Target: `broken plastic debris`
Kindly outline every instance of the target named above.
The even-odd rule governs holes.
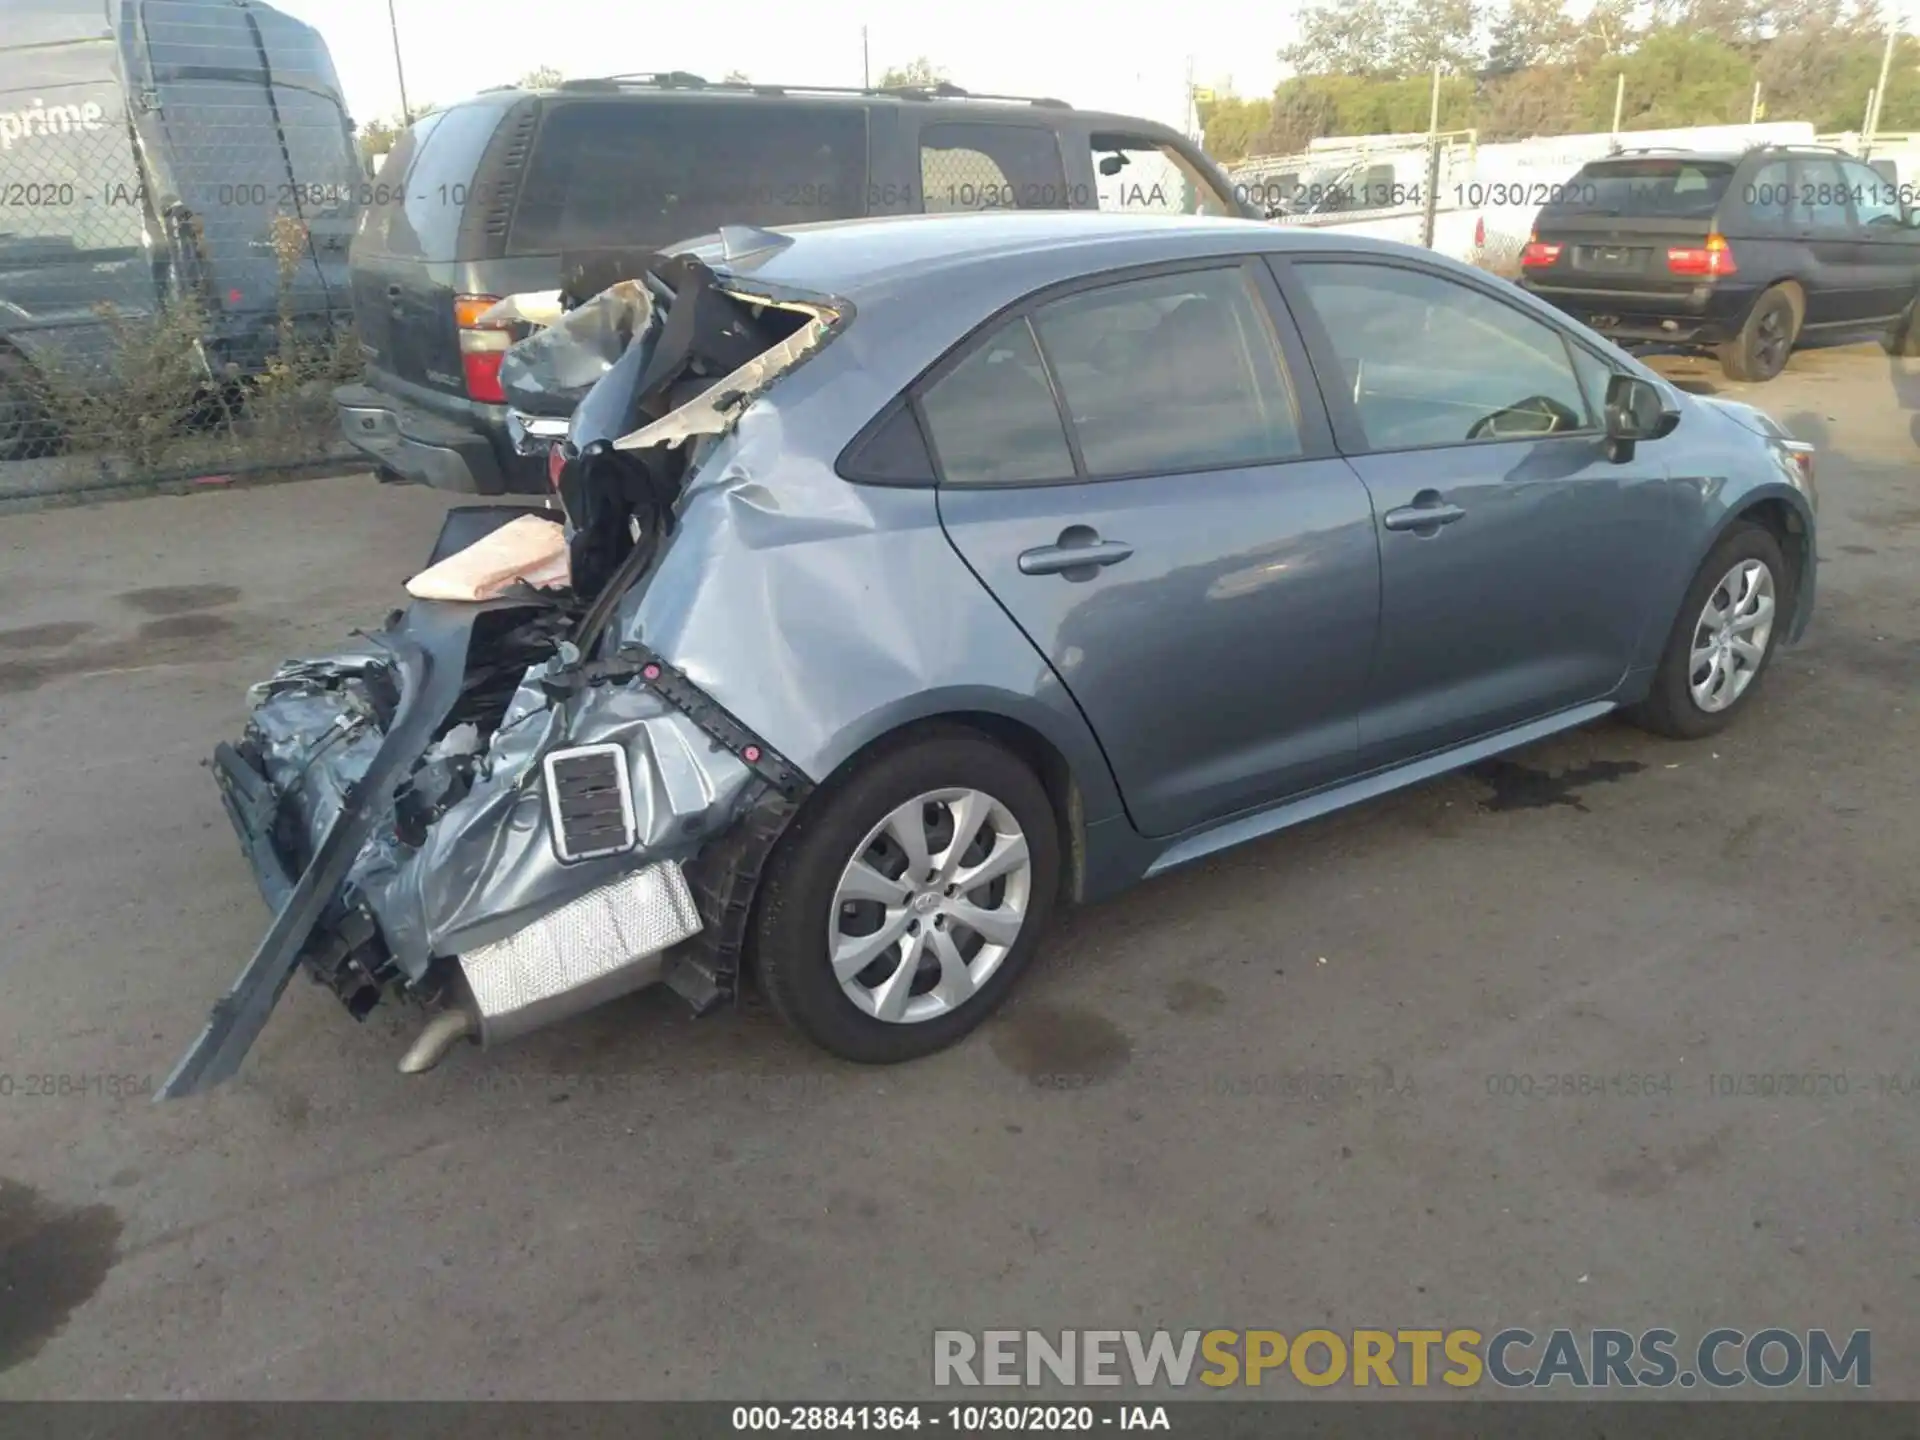
[[[519,517],[413,577],[405,587],[415,598],[431,600],[476,601],[495,598],[520,581],[538,588],[559,588],[569,582],[569,554],[563,526],[536,513]]]
[[[475,323],[484,326],[520,323],[544,327],[555,325],[563,313],[562,291],[556,290],[524,293],[507,296],[483,312]]]
[[[447,758],[477,753],[481,747],[481,736],[476,724],[468,722],[454,727],[423,754],[422,761],[428,763]]]

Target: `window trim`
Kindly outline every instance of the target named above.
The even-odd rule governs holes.
[[[976,325],[909,382],[860,429],[835,459],[834,472],[851,483],[887,485],[896,488],[929,488],[926,482],[864,480],[848,470],[852,451],[904,400],[913,410],[934,467],[933,488],[978,489],[1036,489],[1144,478],[1169,478],[1227,470],[1274,467],[1334,458],[1340,455],[1320,385],[1315,378],[1308,349],[1293,314],[1264,262],[1272,256],[1265,250],[1217,254],[1123,266],[1053,282],[1001,307]],[[1040,307],[1073,294],[1166,275],[1235,268],[1245,273],[1257,300],[1264,303],[1297,408],[1302,449],[1298,455],[1276,460],[1137,472],[1123,476],[1086,476],[1071,418],[1060,404],[1057,384],[1043,349],[1040,356],[1077,464],[1074,477],[973,486],[946,478],[920,403],[922,396],[1014,318],[1027,318]]]
[[[1506,444],[1591,443],[1605,439],[1604,400],[1583,428],[1528,437],[1507,435],[1410,445],[1382,446],[1369,442],[1342,374],[1340,358],[1301,279],[1293,272],[1296,265],[1323,264],[1363,265],[1405,271],[1460,286],[1537,323],[1556,335],[1570,352],[1577,344],[1613,374],[1622,373],[1616,363],[1548,316],[1513,300],[1476,276],[1461,276],[1442,268],[1392,256],[1330,250],[1299,253],[1268,253],[1267,262],[1305,341],[1315,380],[1328,409],[1341,456],[1402,454]],[[1587,392],[1569,352],[1567,364],[1577,390],[1584,396]]]

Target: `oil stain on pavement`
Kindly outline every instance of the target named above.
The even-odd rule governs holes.
[[[1469,767],[1467,774],[1491,787],[1492,795],[1480,802],[1480,809],[1493,813],[1564,806],[1584,812],[1588,811],[1579,793],[1591,784],[1616,782],[1647,767],[1639,761],[1596,760],[1555,773],[1539,770],[1509,760],[1494,759]]]
[[[1096,1013],[1072,1007],[1036,1004],[1012,1010],[990,1029],[992,1052],[1010,1069],[1035,1085],[1079,1087],[1105,1080],[1125,1068],[1132,1056],[1131,1041],[1114,1024]]]
[[[33,1188],[0,1178],[0,1373],[31,1359],[100,1288],[115,1263],[122,1222],[117,1212],[105,1204],[70,1208],[49,1202]]]
[[[175,615],[232,603],[240,598],[241,592],[236,586],[217,584],[188,585],[151,587],[119,593],[115,598],[134,609],[155,616]]]

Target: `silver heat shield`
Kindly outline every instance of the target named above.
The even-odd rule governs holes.
[[[463,953],[458,959],[480,1017],[482,1043],[491,1046],[660,979],[663,950],[700,931],[702,922],[679,864],[661,861],[580,896],[503,939]]]

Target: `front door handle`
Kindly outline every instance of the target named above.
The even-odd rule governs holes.
[[[1443,502],[1435,492],[1421,492],[1413,504],[1387,512],[1382,518],[1383,526],[1390,531],[1432,534],[1443,526],[1465,517],[1465,510],[1455,505]]]
[[[1065,574],[1069,579],[1090,578],[1095,569],[1124,561],[1133,554],[1133,546],[1117,541],[1103,541],[1092,527],[1074,524],[1063,530],[1054,544],[1027,550],[1019,554],[1017,561],[1020,572],[1027,575]]]

